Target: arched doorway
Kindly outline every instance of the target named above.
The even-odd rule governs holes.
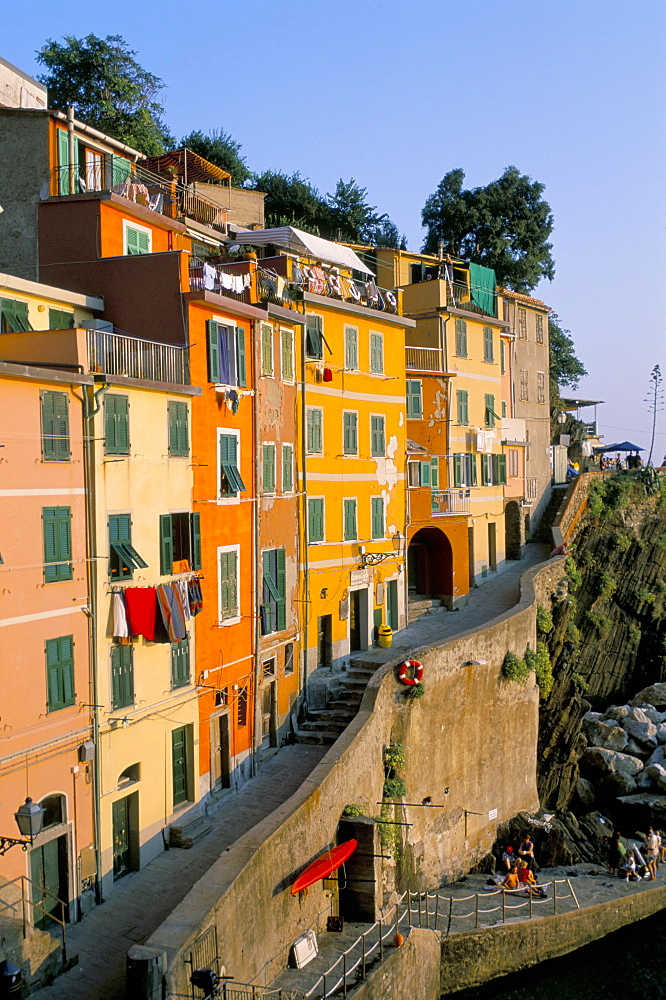
[[[522,556],[521,510],[518,501],[514,500],[507,501],[505,509],[505,548],[506,558],[512,560],[520,560]]]
[[[451,545],[445,534],[438,527],[426,527],[419,530],[410,541],[408,549],[408,588],[410,598],[415,599],[419,596],[428,597],[451,597],[453,593],[453,554]]]

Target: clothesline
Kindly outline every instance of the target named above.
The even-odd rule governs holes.
[[[154,586],[116,588],[112,591],[113,635],[114,639],[128,639],[142,635],[149,642],[173,643],[187,639],[187,623],[203,609],[203,597],[200,585],[201,576],[193,575],[186,579],[180,579],[173,582]]]

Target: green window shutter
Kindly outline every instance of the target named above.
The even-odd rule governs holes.
[[[125,231],[126,233],[126,253],[129,255],[141,255],[150,253],[150,246],[151,242],[149,233],[140,230],[133,227],[127,226]]]
[[[161,575],[170,575],[173,571],[173,528],[172,517],[170,514],[160,515],[159,523],[160,539],[160,571]]]
[[[308,540],[312,542],[324,541],[324,516],[323,507],[324,503],[323,499],[318,498],[316,499],[309,499],[308,504]]]
[[[477,486],[477,459],[475,454],[471,454],[467,457],[469,458],[469,463],[471,476],[470,477],[470,481],[468,485],[473,486]]]
[[[370,369],[371,373],[383,373],[384,368],[383,355],[383,337],[381,333],[370,333]]]
[[[343,415],[343,450],[344,454],[357,455],[358,447],[357,425],[358,419],[356,412],[345,412]]]
[[[371,416],[371,453],[372,457],[379,457],[385,455],[385,418],[382,416]]]
[[[348,541],[357,539],[357,503],[356,499],[344,499],[344,540]]]
[[[276,610],[277,614],[277,631],[283,631],[286,627],[286,579],[285,556],[285,550],[282,548],[275,550],[276,564],[276,574],[275,581],[279,597]]]
[[[43,532],[44,554],[44,580],[46,583],[58,581],[57,554],[57,543],[56,538],[57,532],[55,512],[57,508],[43,508],[42,515]]]
[[[112,159],[112,183],[114,187],[123,184],[129,177],[131,173],[131,162],[121,157],[114,155]]]
[[[236,334],[236,349],[237,371],[237,385],[240,387],[247,387],[246,339],[245,329],[241,327],[237,327],[235,332]]]
[[[44,560],[44,582],[48,583],[72,579],[73,575],[71,539],[71,507],[47,507],[42,509]]]
[[[373,539],[378,539],[383,538],[385,534],[384,521],[384,501],[382,497],[373,497],[371,501],[371,534]]]
[[[74,680],[73,645],[73,636],[67,636],[46,640],[45,651],[47,677],[47,699],[48,711],[53,711],[74,704],[75,699]]]
[[[261,346],[262,368],[262,375],[269,376],[273,376],[273,346],[272,342],[273,336],[273,328],[268,324],[261,323]]]
[[[484,347],[484,362],[494,362],[493,331],[491,327],[483,327]]]
[[[482,462],[482,473],[481,477],[482,481],[482,485],[489,485],[491,481],[491,456],[484,454],[481,456]]]
[[[218,324],[213,320],[207,320],[207,327],[208,351],[208,380],[214,383],[219,383],[220,379],[220,361],[219,338]]]
[[[467,357],[467,328],[466,321],[461,319],[456,319],[455,327],[456,345],[456,355],[460,357]]]
[[[49,309],[49,330],[65,330],[74,328],[74,314],[62,310],[54,309]]]
[[[431,487],[434,491],[439,489],[439,458],[431,458],[431,470],[430,477]]]
[[[422,384],[420,380],[407,380],[406,385],[407,418],[421,418],[423,413],[422,404]]]
[[[495,424],[495,416],[494,412],[495,404],[495,397],[491,394],[485,394],[485,425],[492,428]]]
[[[32,330],[28,315],[28,303],[22,301],[6,299],[0,299],[0,313],[1,323],[0,328],[1,332],[27,332]]]
[[[58,139],[58,195],[63,196],[70,194],[69,159],[69,144],[67,131],[64,128],[57,131]]]
[[[189,639],[186,638],[177,642],[171,644],[171,662],[172,688],[178,688],[190,684],[190,662]]]
[[[507,459],[505,454],[501,454],[497,456],[497,474],[496,483],[499,485],[507,485]]]
[[[235,551],[220,553],[220,577],[221,593],[220,598],[222,619],[234,618],[238,614],[237,591],[237,555]]]
[[[354,327],[345,327],[345,369],[358,370],[358,330]]]
[[[293,348],[294,342],[293,335],[291,330],[281,330],[281,374],[283,379],[287,381],[294,381],[294,361]]]
[[[468,405],[468,392],[465,390],[457,390],[457,409],[458,423],[466,426],[469,422]]]
[[[168,401],[168,428],[169,456],[174,457],[187,457],[189,453],[188,414],[187,403],[178,401]]]
[[[430,461],[420,461],[420,486],[431,486],[431,465]]]
[[[129,401],[127,396],[111,395],[107,394],[104,398],[104,414],[105,450],[106,454],[129,454]]]
[[[201,570],[202,566],[201,555],[201,543],[200,516],[199,512],[190,514],[190,542],[191,566],[192,570]]]
[[[453,483],[454,487],[461,487],[463,480],[463,456],[459,454],[454,455],[453,472]]]
[[[500,340],[500,369],[502,375],[506,374],[506,357],[505,353],[506,349],[506,345],[504,340]]]
[[[282,492],[288,493],[293,491],[293,449],[292,445],[284,444],[282,447]]]
[[[307,411],[307,451],[313,453],[321,453],[322,449],[322,417],[321,410],[312,408]]]
[[[66,393],[50,391],[43,391],[41,397],[42,441],[42,453],[44,461],[66,461],[70,459],[68,416],[68,398]]]
[[[129,645],[112,645],[111,652],[112,686],[113,709],[126,707],[134,704],[133,665],[133,647]]]
[[[275,460],[276,456],[274,444],[264,444],[262,449],[263,461],[263,469],[262,484],[264,493],[274,493],[276,485],[275,468]]]
[[[139,558],[140,562],[135,562],[131,553],[135,551],[131,548],[131,520],[128,514],[121,515],[110,515],[108,519],[109,539],[109,574],[112,579],[131,579],[134,565],[146,564]]]
[[[305,349],[306,357],[313,359],[322,359],[323,355],[323,344],[322,317],[314,315],[308,315],[306,318],[306,347]]]
[[[181,727],[172,731],[172,770],[173,802],[174,806],[188,800],[187,761],[187,727]]]

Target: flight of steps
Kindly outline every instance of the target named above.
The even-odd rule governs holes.
[[[356,715],[368,682],[377,668],[376,664],[364,664],[361,653],[358,658],[352,658],[351,665],[343,672],[336,676],[327,700],[326,707],[322,709],[308,709],[306,719],[300,723],[294,735],[296,743],[315,744],[333,744]]]
[[[204,837],[212,830],[213,826],[205,817],[199,817],[185,824],[173,824],[169,829],[169,848],[175,848],[190,849],[200,840]]]
[[[408,619],[409,623],[417,620],[423,617],[440,613],[446,609],[439,598],[430,598],[420,595],[410,596],[408,604]]]

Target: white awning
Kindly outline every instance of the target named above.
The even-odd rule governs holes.
[[[233,238],[233,242],[245,245],[261,246],[271,244],[282,246],[299,253],[303,253],[323,261],[371,275],[374,274],[350,248],[289,226],[251,231],[237,232]]]

